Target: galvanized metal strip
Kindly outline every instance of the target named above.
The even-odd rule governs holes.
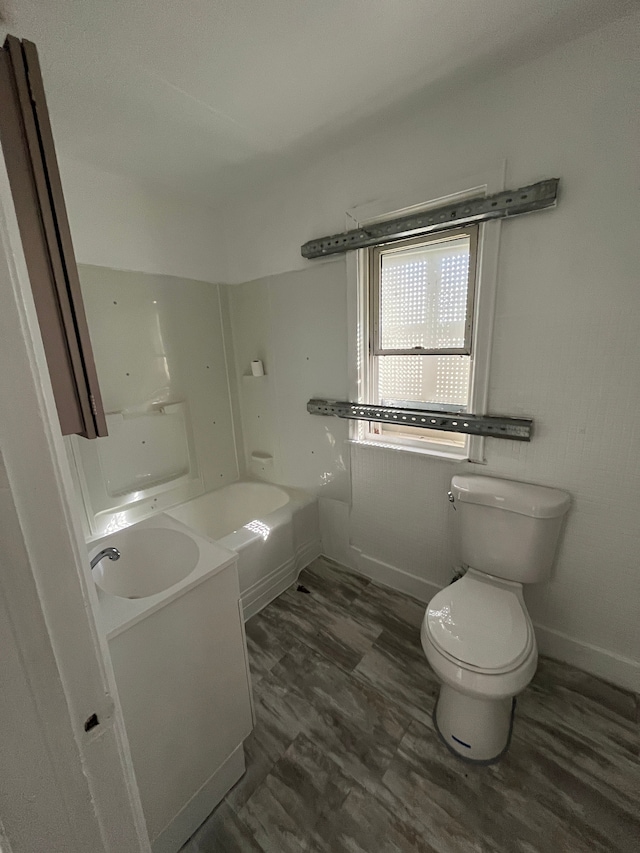
[[[314,415],[334,416],[346,419],[375,421],[397,425],[509,439],[527,442],[531,440],[533,423],[531,419],[461,413],[445,413],[438,411],[353,403],[349,402],[315,398],[308,401],[307,411]]]
[[[503,191],[493,195],[464,200],[381,223],[376,223],[366,227],[309,241],[301,247],[301,256],[310,259],[386,243],[405,237],[450,229],[454,226],[464,226],[472,223],[520,215],[556,206],[559,178],[554,178],[514,190]]]

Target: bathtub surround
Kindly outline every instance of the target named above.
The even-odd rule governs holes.
[[[247,773],[184,847],[181,853],[240,853],[320,851],[328,853],[387,850],[405,853],[484,851],[495,853],[569,851],[573,853],[629,853],[636,850],[640,826],[636,800],[640,791],[639,734],[635,696],[554,661],[542,659],[532,684],[520,698],[511,749],[501,763],[490,768],[469,766],[450,754],[438,740],[431,718],[438,685],[422,654],[418,637],[423,604],[342,570],[338,565],[320,558],[299,578],[311,594],[288,591],[246,624],[257,723],[247,743]]]
[[[79,271],[110,435],[99,442],[72,442],[79,462],[90,531],[95,535],[105,532],[113,521],[113,513],[125,512],[118,523],[134,521],[146,515],[237,480],[236,436],[239,425],[233,420],[223,326],[224,312],[217,284],[81,265]]]
[[[266,480],[316,492],[326,497],[348,502],[350,498],[348,435],[348,423],[334,419],[311,418],[306,411],[306,401],[322,389],[322,395],[341,399],[349,392],[345,368],[347,361],[347,301],[344,283],[345,261],[341,258],[317,265],[304,272],[294,272],[225,288],[229,302],[237,383],[242,419],[245,464],[248,474]],[[249,364],[259,358],[265,365],[265,377],[252,377]],[[273,463],[267,468],[251,455],[257,453],[273,457]]]
[[[320,498],[324,553],[382,582],[427,600],[449,581],[458,560],[446,494],[453,473],[474,472],[564,489],[574,499],[551,582],[526,591],[541,651],[635,690],[640,690],[636,603],[640,598],[640,527],[635,523],[640,492],[636,412],[640,403],[640,351],[636,345],[640,298],[636,280],[640,257],[635,231],[637,201],[628,178],[637,171],[638,111],[633,109],[640,86],[637,63],[640,16],[636,13],[509,72],[411,99],[323,145],[260,174],[227,204],[230,281],[243,282],[230,290],[236,353],[266,361],[269,389],[239,387],[247,430],[245,447],[272,452],[275,464],[265,478],[315,489]],[[353,399],[355,355],[347,355],[348,328],[347,303],[356,297],[348,259],[307,262],[299,249],[308,239],[354,227],[345,212],[368,202],[402,197],[416,204],[432,197],[433,187],[493,168],[506,158],[506,186],[553,174],[561,176],[562,195],[557,210],[502,223],[489,392],[489,411],[534,417],[536,428],[531,444],[486,439],[486,467],[347,443],[347,423],[308,415],[304,407],[311,396]],[[307,378],[309,345],[318,353],[317,369]]]

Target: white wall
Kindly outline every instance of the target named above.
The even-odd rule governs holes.
[[[157,187],[151,188],[125,177],[105,172],[83,163],[61,158],[60,168],[77,263],[168,275],[211,282],[226,281],[226,266],[223,234],[219,219],[213,211],[193,200],[174,195]]]
[[[566,488],[574,500],[552,582],[526,591],[542,649],[616,681],[640,689],[640,630],[636,613],[640,592],[638,506],[640,502],[638,412],[640,405],[638,327],[640,319],[638,162],[640,71],[638,60],[640,16],[622,20],[501,77],[476,82],[434,99],[416,100],[362,128],[360,137],[345,139],[286,172],[274,173],[228,204],[229,281],[255,281],[238,296],[238,304],[274,292],[287,277],[264,279],[287,270],[294,289],[278,308],[255,308],[252,332],[256,339],[273,333],[290,363],[303,364],[307,337],[319,334],[311,308],[331,292],[332,314],[322,314],[322,333],[343,353],[345,341],[344,305],[313,265],[300,259],[299,248],[305,240],[344,229],[346,209],[423,187],[463,173],[480,173],[506,157],[508,186],[515,187],[547,177],[562,177],[559,208],[503,223],[490,392],[490,412],[533,416],[536,434],[530,444],[491,439],[486,442],[487,465],[475,471]],[[455,557],[446,492],[450,476],[466,466],[357,446],[352,452],[352,508],[342,501],[324,501],[326,548],[337,557],[384,561],[379,570],[425,597],[448,580]],[[277,377],[280,423],[296,423],[300,434],[313,430],[316,449],[323,445],[313,417],[302,414],[308,395],[338,393],[345,385],[349,364],[329,362],[312,380]],[[345,265],[333,266],[346,295]],[[342,444],[326,466],[336,465]]]
[[[627,181],[636,162],[638,67],[637,56],[640,15],[623,19],[498,78],[477,81],[431,97],[415,98],[361,126],[343,139],[307,154],[294,170],[286,159],[281,170],[274,165],[261,181],[255,175],[244,194],[236,193],[225,206],[229,267],[226,282],[243,282],[311,265],[300,257],[300,245],[309,239],[344,230],[345,211],[373,200],[391,198],[415,188],[428,187],[431,180],[441,184],[445,175],[479,174],[507,157],[507,183],[513,186],[560,174],[563,179],[563,206],[557,214],[565,220],[569,200],[577,205],[605,193],[608,214],[618,209],[615,225],[608,225],[620,247],[633,231],[633,219],[620,215],[636,208]],[[600,206],[574,222],[574,232],[601,220],[605,212]],[[589,270],[590,262],[584,257],[583,266]]]

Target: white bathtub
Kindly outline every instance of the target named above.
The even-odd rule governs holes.
[[[320,554],[320,542],[317,499],[304,491],[258,482],[246,482],[235,483],[186,502],[165,512],[200,534],[237,553],[241,598],[245,620],[256,613],[294,582],[301,570]]]

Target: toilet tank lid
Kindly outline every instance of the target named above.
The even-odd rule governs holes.
[[[452,478],[451,486],[455,500],[488,506],[536,518],[549,518],[561,516],[568,510],[571,500],[569,494],[557,489],[519,482],[477,475],[457,475]]]

